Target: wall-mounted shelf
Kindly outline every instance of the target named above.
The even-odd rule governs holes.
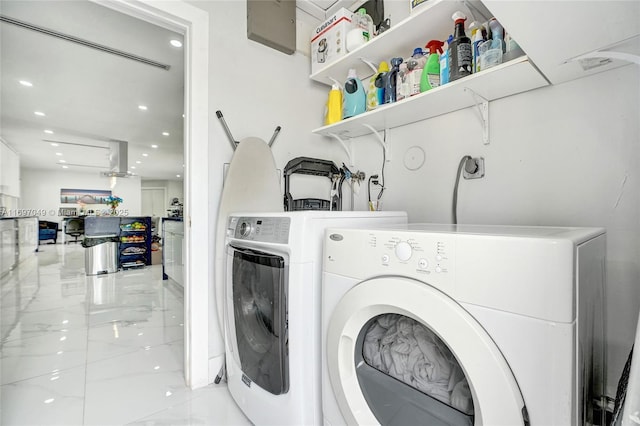
[[[489,101],[520,93],[548,85],[547,81],[529,61],[525,55],[492,68],[463,78],[431,90],[394,103],[381,106],[372,111],[367,112],[333,124],[315,129],[312,133],[328,136],[332,134],[347,138],[351,138],[371,134],[371,127],[378,131],[396,127],[416,122],[476,105],[473,92]]]
[[[377,64],[383,60],[388,61],[393,57],[410,57],[415,47],[424,47],[429,40],[434,39],[445,40],[453,30],[453,22],[451,18],[455,11],[460,10],[467,12],[467,8],[462,1],[440,0],[431,0],[421,5],[407,18],[397,23],[392,23],[392,27],[375,38],[311,75],[311,79],[324,84],[331,85],[330,77],[340,81],[345,80],[350,68],[355,68],[360,79],[373,75],[371,69],[358,58],[363,58]]]

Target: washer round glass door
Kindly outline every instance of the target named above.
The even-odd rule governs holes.
[[[528,417],[523,399],[515,378],[501,352],[480,324],[458,303],[430,285],[411,279],[399,277],[381,277],[362,282],[347,292],[334,309],[328,327],[326,353],[330,380],[340,409],[348,424],[352,424],[507,425],[528,424]]]
[[[285,259],[280,255],[229,245],[230,255],[228,266],[230,272],[231,286],[228,290],[232,298],[233,321],[230,318],[231,334],[235,336],[237,352],[245,384],[254,383],[272,394],[279,395],[287,392],[289,387],[288,360],[288,335],[286,301],[287,276]]]

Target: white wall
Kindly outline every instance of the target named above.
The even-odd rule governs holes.
[[[485,157],[486,177],[478,180],[460,180],[458,222],[464,223],[581,226],[605,227],[607,231],[607,269],[606,298],[608,345],[608,394],[615,397],[615,388],[633,340],[640,303],[640,171],[637,166],[640,155],[640,75],[638,66],[631,65],[613,71],[495,101],[490,104],[491,142],[487,147],[482,144],[480,123],[474,110],[468,109],[391,130],[388,138],[391,148],[391,160],[386,167],[387,189],[383,198],[385,210],[398,209],[407,210],[411,222],[450,223],[453,186],[459,161],[466,154]],[[368,175],[380,171],[381,155],[376,142],[368,136],[354,141],[355,156]],[[408,148],[418,145],[427,153],[424,167],[416,171],[407,170],[402,163]],[[360,209],[366,205],[366,191],[357,199]]]
[[[277,165],[281,170],[291,158],[302,156],[332,159],[331,154],[336,147],[311,134],[310,130],[321,125],[323,108],[329,88],[309,81],[310,59],[298,53],[288,55],[247,39],[246,32],[246,0],[230,0],[226,1],[188,1],[192,5],[208,12],[210,25],[210,64],[209,93],[211,118],[209,132],[209,176],[193,176],[194,187],[193,193],[209,197],[210,211],[217,214],[223,179],[224,165],[230,161],[233,151],[221,124],[215,116],[215,111],[221,110],[235,139],[240,140],[252,136],[269,141],[276,126],[281,126],[281,131],[272,148]],[[217,318],[213,287],[210,282],[209,301],[210,313],[208,321],[210,338],[209,347],[212,358],[222,353],[223,349]],[[209,252],[214,254],[209,265],[211,278],[215,276],[213,266],[215,257],[214,244],[216,226],[211,228]]]
[[[184,202],[184,185],[183,181],[161,180],[144,180],[140,183],[142,188],[149,187],[153,187],[160,188],[158,187],[166,188],[167,194],[168,204],[175,196],[181,201],[179,202]]]
[[[22,194],[19,204],[20,209],[36,209],[45,213],[38,217],[42,220],[61,222],[62,218],[57,216],[59,207],[80,207],[76,204],[60,204],[60,190],[64,188],[81,189],[112,190],[113,194],[122,198],[123,202],[118,206],[118,210],[127,211],[130,216],[140,215],[141,209],[141,187],[139,177],[123,178],[117,178],[116,185],[111,189],[110,178],[100,176],[97,172],[91,173],[79,173],[64,171],[46,171],[22,168],[21,172],[22,182],[21,180]],[[107,205],[95,205],[95,209],[109,209]],[[93,207],[87,204],[87,208]]]

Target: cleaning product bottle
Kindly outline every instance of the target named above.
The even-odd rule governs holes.
[[[447,47],[444,51],[440,56],[440,84],[441,86],[449,82],[449,52],[448,47],[453,39],[453,35],[449,35],[446,43]]]
[[[342,114],[343,100],[342,91],[339,83],[335,79],[330,79],[334,82],[328,96],[326,107],[326,112],[324,124],[329,125],[338,122],[342,120]]]
[[[404,99],[410,96],[410,93],[408,81],[408,67],[406,62],[401,62],[398,67],[398,71],[396,75],[396,101]]]
[[[504,30],[502,26],[495,17],[490,19],[489,24],[492,34],[492,40],[491,49],[500,49],[504,53],[505,49],[504,36]]]
[[[375,109],[379,105],[384,103],[384,75],[390,70],[386,61],[381,61],[377,69],[377,72],[369,79],[369,87],[367,93],[367,103],[366,107],[367,111]]]
[[[357,10],[358,20],[357,25],[361,28],[364,35],[367,41],[373,40],[374,35],[374,25],[373,20],[370,15],[367,14],[365,8],[361,8]]]
[[[414,49],[413,55],[407,61],[407,79],[409,90],[409,97],[420,93],[421,80],[427,61],[427,57],[421,47],[419,47]]]
[[[399,65],[403,62],[403,58],[396,57],[391,59],[391,70],[386,74],[384,92],[384,103],[391,103],[396,102],[396,91],[397,75],[399,71]]]
[[[440,85],[440,57],[437,53],[443,54],[442,47],[444,43],[438,40],[430,40],[425,47],[429,50],[429,54],[425,68],[421,75],[420,86],[420,92],[425,92]]]
[[[344,119],[349,118],[362,113],[366,111],[366,94],[362,82],[358,77],[355,69],[350,69],[348,75],[347,79],[344,85],[343,104],[343,115]]]
[[[474,21],[470,24],[469,28],[471,32],[472,50],[472,73],[475,73],[479,71],[479,54],[478,47],[480,43],[484,41],[482,30],[483,25],[476,21]]]
[[[481,70],[487,69],[502,63],[504,49],[503,28],[495,18],[491,18],[489,22],[489,26],[491,30],[491,39],[484,42],[479,45],[479,53]]]
[[[466,36],[464,26],[466,16],[462,12],[458,11],[453,14],[452,18],[455,22],[453,39],[448,48],[449,76],[449,81],[452,82],[460,78],[467,76],[471,74],[472,56],[472,50],[470,38]]]
[[[364,44],[373,38],[373,29],[374,27],[372,18],[366,14],[366,9],[360,8],[353,16],[353,28],[346,34],[346,45],[347,51],[351,52],[352,51]]]

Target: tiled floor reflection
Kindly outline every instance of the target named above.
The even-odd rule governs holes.
[[[246,425],[250,424],[236,406],[224,385],[192,390],[185,386],[183,375],[183,289],[172,281],[162,281],[160,265],[99,276],[86,276],[84,268],[84,250],[80,244],[40,245],[40,252],[0,280],[0,424],[7,425]]]

